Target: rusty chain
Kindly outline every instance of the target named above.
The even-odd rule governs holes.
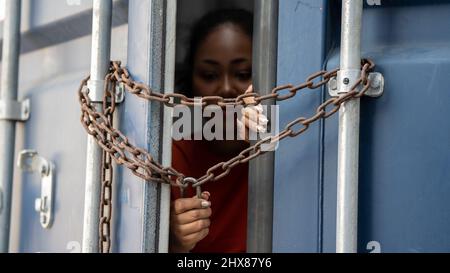
[[[290,84],[277,87],[268,95],[260,95],[254,92],[241,95],[236,98],[225,98],[218,96],[205,96],[201,98],[191,98],[179,93],[173,93],[163,94],[155,91],[146,85],[133,80],[129,72],[126,68],[122,67],[120,62],[112,62],[110,72],[108,78],[118,83],[123,83],[127,91],[141,98],[152,101],[157,101],[164,104],[168,107],[174,107],[178,105],[195,106],[217,105],[221,107],[231,106],[250,105],[243,100],[250,97],[255,99],[253,104],[260,104],[261,102],[269,100],[282,101],[289,99],[295,96],[298,91],[305,88],[314,89],[318,88],[329,82],[329,80],[337,75],[338,69],[327,71],[323,70],[313,74],[307,78],[306,82],[296,86]],[[371,70],[374,66],[373,62],[367,61]],[[314,81],[322,76],[322,80],[316,83]],[[177,99],[181,101],[178,104],[176,101]],[[288,91],[285,95],[282,93]]]
[[[98,112],[89,98],[87,86],[89,77],[82,81],[78,92],[82,113],[81,120],[82,124],[89,135],[93,136],[104,151],[109,154],[118,165],[124,165],[137,176],[148,181],[170,184],[174,186],[184,186],[183,181],[185,176],[171,167],[165,167],[154,161],[151,155],[146,151],[131,144],[126,136],[114,127],[108,117],[115,109],[114,103],[103,113]],[[257,104],[263,101],[271,99],[278,101],[286,100],[295,96],[299,90],[307,88],[316,89],[328,83],[331,78],[337,76],[338,68],[330,72],[320,71],[307,78],[306,82],[296,86],[289,84],[274,88],[270,94],[261,96],[257,93],[247,93],[236,98],[232,99],[215,96],[196,99],[187,97],[181,94],[163,94],[152,91],[149,87],[133,80],[126,68],[122,68],[119,62],[112,62],[109,73],[105,78],[106,83],[105,88],[105,99],[114,100],[115,96],[110,94],[115,92],[115,86],[120,83],[124,83],[127,91],[144,99],[161,102],[170,107],[178,105],[201,106],[208,104],[214,104],[222,107],[229,105],[245,105],[244,98],[253,97]],[[331,98],[319,106],[316,110],[316,114],[309,118],[299,118],[287,125],[285,129],[276,135],[265,138],[228,161],[220,163],[210,168],[193,186],[199,186],[210,181],[216,181],[225,176],[238,164],[245,163],[265,152],[261,150],[261,145],[273,143],[288,137],[296,137],[308,129],[311,124],[322,118],[327,118],[337,112],[343,103],[349,100],[362,97],[370,86],[369,73],[374,67],[374,62],[364,59],[361,76],[352,87],[351,91],[338,97]],[[298,125],[303,126],[301,130],[295,131],[294,127]],[[331,111],[325,111],[329,106],[335,106]],[[213,172],[221,169],[222,173],[218,175]],[[177,98],[181,100],[178,104],[172,98]],[[314,83],[319,77],[323,77],[318,83]],[[361,90],[357,89],[362,84]],[[287,94],[281,93],[288,90]]]
[[[101,177],[101,198],[100,207],[99,238],[99,249],[101,253],[110,253],[111,249],[111,229],[112,207],[112,189],[113,175],[114,175],[111,155],[104,150],[102,151]],[[104,114],[107,118],[110,124],[113,125],[113,119],[115,108],[115,97],[109,92],[104,92],[104,96],[102,108]],[[104,132],[103,137],[107,140],[111,141],[111,136]],[[109,89],[109,83],[108,81],[105,90]]]
[[[122,67],[120,62],[111,62],[109,72],[105,78],[105,84],[103,104],[103,112],[98,112],[89,97],[87,85],[89,77],[82,81],[78,91],[81,108],[81,122],[87,133],[95,138],[98,144],[103,150],[101,211],[99,244],[101,251],[110,252],[110,231],[112,187],[112,160],[119,165],[124,165],[137,176],[145,180],[186,188],[190,182],[193,187],[198,187],[208,182],[216,181],[228,175],[235,166],[245,163],[269,151],[271,149],[261,149],[262,145],[272,145],[288,137],[296,137],[304,132],[316,121],[330,117],[338,111],[344,102],[362,97],[370,87],[369,73],[375,66],[371,60],[363,60],[361,75],[351,88],[349,92],[329,99],[317,107],[315,114],[309,118],[300,117],[288,124],[283,131],[274,136],[266,137],[237,155],[228,161],[219,163],[209,168],[203,176],[197,179],[187,178],[172,167],[164,167],[155,161],[149,152],[130,143],[128,138],[119,130],[113,127],[113,115],[115,111],[115,87],[119,84],[123,84],[128,92],[146,100],[159,102],[169,107],[174,107],[178,105],[195,106],[217,105],[221,107],[259,104],[264,101],[271,100],[278,102],[293,98],[301,89],[316,89],[327,84],[331,78],[336,77],[339,70],[327,71],[323,70],[309,76],[304,83],[297,85],[288,84],[274,88],[269,95],[260,95],[256,92],[244,94],[235,98],[225,98],[218,96],[207,96],[200,98],[189,98],[183,94],[175,93],[162,94],[153,90],[146,85],[135,81],[126,68]],[[245,103],[244,98],[253,98],[254,103]],[[334,108],[327,111],[330,106]]]

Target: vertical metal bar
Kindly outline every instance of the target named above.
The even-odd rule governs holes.
[[[360,106],[360,100],[354,100],[344,103],[339,112],[338,166],[337,197],[336,249],[337,253],[357,253],[357,226],[358,204],[358,172]],[[361,35],[363,0],[343,0],[342,5],[341,54],[341,70],[338,76],[339,93],[343,93],[348,92],[350,88],[360,75],[361,65]]]
[[[101,183],[101,169],[102,151],[96,143],[94,137],[88,136],[87,155],[84,214],[83,237],[82,251],[85,253],[96,253],[99,249],[98,241],[99,235],[99,210]],[[112,0],[94,0],[93,5],[92,47],[91,54],[91,80],[93,84],[89,87],[92,94],[102,94],[104,85],[98,83],[103,81],[108,70],[110,61],[111,28],[112,14]],[[96,103],[97,110],[101,111],[101,103]]]
[[[5,2],[5,13],[3,43],[2,75],[1,80],[0,100],[7,100],[16,101],[18,92],[18,75],[19,71],[20,39],[21,7],[21,0],[10,0]],[[8,252],[9,248],[10,223],[11,209],[11,203],[14,163],[15,133],[15,121],[10,121],[2,120],[0,123],[0,213],[0,253]]]
[[[273,224],[274,159],[274,153],[270,152],[250,162],[249,173],[248,208],[247,235],[247,252],[254,253],[264,253],[272,252]],[[257,0],[255,4],[253,50],[253,81],[255,89],[263,93],[267,93],[271,91],[276,84],[277,63],[278,23],[278,12],[279,2],[271,0]]]
[[[145,181],[135,176],[129,170],[124,170],[121,181],[121,194],[129,196],[120,204],[121,208],[118,232],[120,238],[119,247],[121,251],[150,253],[159,252],[168,252],[168,235],[169,205],[170,191],[161,184]],[[173,6],[173,2],[164,0],[134,0],[129,2],[128,54],[127,67],[134,78],[156,90],[164,90],[167,80],[165,73],[168,69],[166,65],[166,34],[166,23],[174,19],[167,18],[172,11],[167,10]],[[141,147],[145,147],[152,155],[155,160],[159,162],[169,160],[164,153],[170,150],[163,150],[163,146],[167,139],[163,139],[164,121],[165,110],[160,103],[144,100],[131,96],[125,100],[123,107],[128,110],[122,112],[122,131],[130,136],[130,141]]]
[[[165,63],[164,88],[166,93],[173,91],[175,87],[175,69],[176,47],[176,29],[177,7],[177,0],[167,0],[166,8],[165,33]],[[160,208],[159,239],[159,243],[158,252],[163,253],[167,253],[169,250],[169,242],[170,198],[170,185],[162,185],[161,191]],[[162,155],[162,162],[163,166],[171,166],[172,160],[172,120],[173,112],[172,108],[165,107],[163,116]]]
[[[147,39],[147,46],[141,49],[146,51],[146,56],[140,55],[138,59],[140,63],[145,63],[145,69],[148,79],[147,84],[155,90],[165,90],[166,52],[165,53],[167,28],[166,22],[168,14],[175,11],[168,11],[168,5],[173,6],[173,2],[164,0],[154,0],[152,1],[142,1],[142,4],[148,11],[151,15],[145,20],[149,23],[140,25],[141,29],[132,30],[140,32],[144,31],[146,35],[138,35],[136,38],[140,40]],[[164,252],[168,252],[168,237],[169,233],[168,226],[170,202],[170,189],[164,185],[146,182],[143,187],[143,222],[142,226],[143,232],[141,251],[145,253]],[[163,124],[169,121],[164,118],[165,111],[164,106],[157,102],[153,102],[147,104],[148,110],[146,114],[148,123],[147,144],[148,149],[156,160],[160,162],[163,160],[167,161],[171,158],[167,153],[163,155],[163,142],[165,137],[163,137],[164,131],[168,129],[163,127],[171,124]],[[165,139],[166,148],[166,152],[170,152],[170,139]],[[132,54],[138,54],[138,51]]]

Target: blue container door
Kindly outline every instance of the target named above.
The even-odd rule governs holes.
[[[316,123],[304,134],[297,138],[287,139],[280,143],[275,155],[274,225],[273,252],[315,252],[320,251],[320,224],[319,211],[320,189],[319,185],[321,168],[319,154],[321,142],[321,127]],[[326,31],[325,27],[326,11],[326,1],[309,0],[303,1],[297,1],[281,0],[279,8],[279,23],[278,66],[277,81],[280,86],[288,83],[297,84],[301,83],[312,73],[322,69],[325,57]],[[307,90],[299,93],[296,97],[280,103],[280,128],[284,128],[286,124],[301,116],[308,116],[312,114],[323,99],[323,93],[321,89],[313,91]]]
[[[377,65],[376,71],[382,72],[386,81],[385,93],[380,99],[363,98],[361,106],[360,162],[359,183],[359,215],[358,240],[359,252],[450,252],[450,211],[448,207],[448,197],[450,193],[450,124],[447,119],[450,114],[450,76],[450,1],[394,1],[383,1],[378,5],[372,1],[364,9],[362,39],[363,56],[372,58]],[[334,116],[320,126],[310,128],[310,132],[302,138],[288,141],[282,144],[276,154],[276,174],[274,234],[274,251],[335,252],[335,246],[338,118]],[[281,1],[280,18],[279,84],[302,81],[304,75],[319,69],[321,61],[326,63],[329,70],[339,66],[340,17],[340,2],[327,1],[328,7],[317,1]],[[314,92],[300,95],[296,101],[281,104],[281,120],[283,124],[301,114],[308,115],[328,94],[322,89],[322,94]],[[331,59],[326,62],[326,55]]]

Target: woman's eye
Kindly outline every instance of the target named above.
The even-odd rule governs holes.
[[[250,71],[241,71],[236,74],[236,78],[242,81],[247,81],[251,79],[251,75],[252,76]]]
[[[216,73],[208,72],[203,72],[205,73],[201,73],[201,78],[206,81],[212,81],[216,79],[217,78],[217,74]]]

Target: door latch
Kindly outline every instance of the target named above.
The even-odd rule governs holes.
[[[358,70],[350,70],[345,72],[347,73],[342,72],[336,77],[331,78],[328,84],[328,91],[331,97],[337,97],[340,95],[339,88],[340,81],[349,81],[350,78],[355,80],[359,77],[360,71]],[[374,98],[382,96],[384,92],[384,88],[385,82],[384,77],[381,73],[377,72],[373,72],[368,75],[368,79],[370,80],[370,88],[366,91],[365,95],[369,97],[374,97]],[[344,82],[344,86],[346,85],[347,89],[350,89],[351,85]]]
[[[52,224],[53,220],[53,200],[54,178],[55,167],[53,163],[49,161],[44,158],[39,156],[37,152],[32,150],[25,150],[20,152],[18,159],[18,165],[23,171],[30,172],[36,172],[40,174],[41,178],[41,196],[35,200],[35,209],[40,215],[40,222],[42,227],[46,229],[50,228]]]

